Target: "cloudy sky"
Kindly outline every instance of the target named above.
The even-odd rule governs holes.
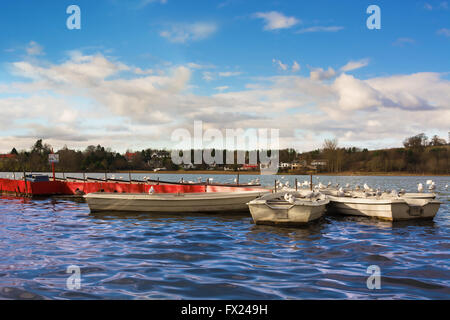
[[[205,128],[280,128],[281,147],[293,147],[301,151],[321,147],[324,138],[339,138],[339,145],[374,148],[399,146],[405,137],[423,132],[447,138],[450,125],[450,3],[443,1],[345,1],[177,0],[96,0],[56,1],[2,0],[0,14],[0,152],[28,148],[40,137],[58,149],[64,145],[81,150],[92,144],[101,144],[119,151],[152,147],[172,147],[171,133],[180,128],[192,129],[195,120],[202,120]],[[381,30],[368,30],[366,7],[375,3],[381,7]],[[66,7],[76,3],[81,9],[81,30],[68,30]]]

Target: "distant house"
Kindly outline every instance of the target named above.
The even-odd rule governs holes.
[[[327,166],[328,163],[327,160],[313,160],[311,163],[312,166],[317,166],[315,167],[323,166]]]
[[[290,169],[291,167],[291,163],[283,162],[282,162],[277,166],[281,169]]]
[[[294,170],[298,170],[306,166],[304,165],[306,164],[299,162],[293,162],[291,165],[291,169]]]
[[[152,158],[156,158],[161,159],[170,157],[170,156],[169,152],[165,151],[156,151],[158,152],[153,152],[151,156]]]
[[[248,171],[257,170],[259,167],[259,165],[255,164],[243,164],[239,169],[239,170],[244,171]]]

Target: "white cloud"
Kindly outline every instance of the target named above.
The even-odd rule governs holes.
[[[192,41],[196,41],[203,40],[209,37],[214,34],[217,30],[217,26],[215,23],[207,22],[197,22],[190,24],[175,24],[171,26],[167,29],[160,32],[160,36],[166,38],[171,42],[176,43],[186,43]]]
[[[302,34],[303,33],[323,32],[337,32],[344,29],[344,27],[340,26],[313,26],[315,27],[310,27],[298,30],[296,33]]]
[[[203,120],[206,127],[222,128],[280,128],[282,147],[292,146],[304,150],[321,147],[323,136],[337,136],[342,144],[361,146],[383,146],[401,142],[405,137],[420,132],[425,128],[434,132],[447,134],[450,115],[450,82],[437,73],[421,73],[370,78],[365,80],[344,73],[337,75],[333,68],[312,70],[310,78],[292,74],[270,77],[253,78],[244,89],[231,91],[228,86],[215,87],[218,93],[208,96],[196,95],[189,91],[194,70],[186,66],[169,67],[158,75],[136,74],[135,68],[99,54],[87,55],[73,53],[66,61],[58,64],[37,61],[19,61],[11,65],[15,74],[29,79],[0,85],[0,93],[8,93],[0,97],[0,109],[2,110],[0,152],[10,151],[13,146],[28,148],[38,138],[44,138],[57,149],[67,143],[68,147],[83,148],[90,144],[110,146],[120,151],[130,148],[138,149],[154,146],[171,147],[170,134],[175,128],[191,128],[194,120]],[[336,78],[332,81],[317,81],[331,76]],[[120,130],[110,129],[120,126]]]
[[[144,7],[152,3],[156,3],[165,4],[169,1],[167,0],[140,0],[139,7],[140,8]]]
[[[212,72],[205,71],[207,72],[203,72],[203,79],[206,81],[210,81],[214,80],[214,77]]]
[[[204,80],[209,82],[214,80],[218,77],[225,77],[225,78],[238,76],[242,74],[242,72],[234,71],[230,71],[218,72],[204,71],[202,75]]]
[[[254,14],[254,17],[264,19],[265,23],[264,30],[270,30],[285,29],[290,28],[297,24],[301,22],[301,21],[294,17],[288,17],[284,15],[281,13],[274,11],[270,11],[272,12],[259,12]]]
[[[276,65],[277,65],[278,68],[283,71],[287,71],[288,67],[288,65],[286,64],[284,64],[280,61],[282,60],[274,59],[271,61]]]
[[[42,46],[37,43],[33,41],[31,41],[26,49],[27,54],[30,55],[42,55],[44,52],[44,50]]]
[[[425,9],[431,11],[436,9],[437,10],[448,10],[449,6],[448,2],[447,1],[443,1],[438,4],[434,5],[434,6],[428,3],[425,3],[424,6]]]
[[[217,74],[221,77],[230,77],[237,76],[242,74],[242,72],[220,72]]]
[[[171,42],[176,43],[186,43],[192,41],[198,41],[203,40],[209,37],[214,34],[217,30],[217,24],[210,22],[195,22],[197,23],[185,24],[175,24],[164,30],[159,33],[160,36],[167,39]]]
[[[311,70],[310,73],[310,79],[313,80],[325,80],[330,79],[336,76],[336,72],[333,68],[329,67],[328,70],[325,70],[321,68],[316,68]]]
[[[446,28],[441,28],[443,29],[439,29],[437,32],[438,34],[443,35],[447,37],[450,37],[450,29]]]
[[[399,46],[401,47],[407,44],[414,44],[415,42],[415,40],[411,38],[403,37],[399,38],[392,44],[395,46]]]
[[[221,92],[226,90],[230,88],[227,86],[220,86],[213,89],[217,90]]]
[[[380,96],[376,90],[369,85],[363,81],[357,79],[350,75],[342,74],[334,81],[333,88],[339,97],[338,104],[341,110],[351,110],[368,109],[366,108],[381,106]]]
[[[341,71],[346,72],[354,70],[367,66],[369,63],[369,59],[361,59],[363,60],[355,61],[351,61],[347,63],[347,64],[340,68]]]

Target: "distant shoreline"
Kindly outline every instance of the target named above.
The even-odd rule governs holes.
[[[209,174],[214,175],[256,175],[260,175],[260,171],[238,171],[240,172],[232,171],[206,170],[191,170],[165,171],[161,171],[153,172],[155,171],[137,170],[132,170],[130,171],[118,171],[118,173],[146,174],[182,174],[205,175]],[[450,174],[436,174],[426,173],[420,174],[416,173],[394,172],[341,172],[339,173],[312,173],[312,175],[317,176],[450,176]],[[310,175],[311,173],[282,172],[275,174],[280,176],[287,175]]]
[[[168,174],[180,174],[203,175],[228,175],[232,176],[243,175],[260,175],[260,171],[243,171],[235,172],[237,171],[207,170],[189,170],[167,171],[138,170],[132,170],[128,171],[120,170],[115,171],[108,171],[108,174],[126,174],[130,173],[135,174],[157,174],[161,175]],[[353,172],[345,171],[347,172],[333,173],[312,173],[313,176],[419,176],[435,176],[450,177],[450,174],[417,173],[397,172]],[[275,174],[279,176],[300,175],[307,176],[311,174],[311,173],[285,172]],[[32,173],[44,173],[48,174],[50,172],[32,171],[27,171],[27,174]],[[85,174],[93,173],[100,174],[104,174],[104,172],[86,171]],[[65,174],[83,174],[83,172],[65,172]],[[0,173],[12,173],[8,171],[0,171]],[[62,171],[57,170],[56,173],[61,175]],[[21,172],[17,172],[15,173],[21,174]]]

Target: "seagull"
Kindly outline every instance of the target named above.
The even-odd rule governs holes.
[[[325,187],[320,181],[318,187],[319,185],[319,189],[324,189]]]
[[[347,188],[351,187],[350,186],[350,184],[348,183],[344,186]]]
[[[311,199],[312,197],[313,199],[314,193],[313,191],[309,191],[305,194],[305,198]]]
[[[285,194],[284,199],[291,204],[294,204],[295,202],[294,196],[291,194]]]
[[[426,183],[426,185],[430,185],[434,183],[433,182],[432,180],[427,180]]]
[[[446,191],[448,188],[448,184],[446,184],[445,187]]]
[[[422,183],[419,183],[418,186],[418,192],[421,193],[422,193],[424,188],[423,187]]]
[[[380,189],[378,188],[376,191],[376,196],[379,197],[383,194],[382,193]]]
[[[391,191],[391,195],[395,197],[398,197],[399,195],[397,191],[397,190],[394,189]]]
[[[370,191],[370,188],[365,182],[364,186],[363,186],[365,191]]]
[[[429,187],[429,190],[435,190],[436,188],[435,184],[433,181]]]
[[[339,188],[338,192],[337,196],[338,194],[338,197],[345,197],[345,193],[342,187],[340,188]]]
[[[355,186],[355,191],[359,191],[360,190],[360,186],[358,185]]]
[[[399,193],[400,194],[405,194],[406,193],[405,189],[401,189]]]
[[[330,181],[327,186],[328,187],[330,187],[332,185],[331,181]]]

